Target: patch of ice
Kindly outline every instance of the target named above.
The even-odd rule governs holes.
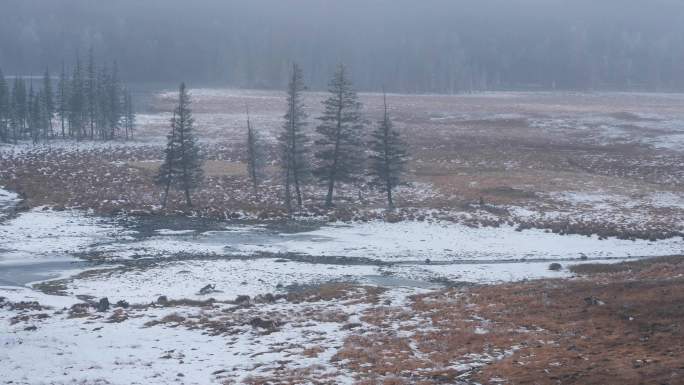
[[[55,211],[39,207],[4,222],[0,224],[0,265],[17,265],[35,263],[41,261],[66,261],[75,259],[69,253],[81,252],[86,251],[96,243],[122,236],[121,230],[101,218],[89,216],[78,210]]]

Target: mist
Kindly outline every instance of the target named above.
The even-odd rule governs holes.
[[[684,91],[684,3],[677,1],[608,0],[599,2],[584,0],[430,0],[426,1],[390,0],[363,1],[289,0],[216,1],[144,0],[93,1],[87,0],[2,0],[4,12],[0,13],[0,66],[6,74],[27,75],[44,71],[46,65],[56,69],[64,63],[71,66],[77,55],[84,56],[91,47],[102,60],[116,60],[126,80],[141,82],[175,82],[181,79],[207,85],[222,85],[251,88],[283,88],[292,61],[304,67],[307,84],[314,89],[324,89],[335,66],[342,61],[351,68],[356,86],[362,90],[378,90],[383,86],[391,91],[413,93],[456,93],[489,90],[605,90]]]

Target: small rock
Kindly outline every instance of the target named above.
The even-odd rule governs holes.
[[[261,295],[260,295],[255,298],[256,303],[257,302],[264,303],[271,303],[275,302],[275,298],[273,294],[269,293]]]
[[[216,291],[215,289],[215,285],[213,284],[208,284],[201,289],[200,289],[199,293],[200,295],[204,295],[212,293]]]
[[[240,304],[249,303],[250,299],[250,296],[246,295],[238,295],[234,301],[236,304]]]
[[[280,300],[286,300],[288,299],[288,295],[286,294],[276,294],[274,297],[274,301],[276,301],[276,302]]]
[[[157,304],[162,305],[167,305],[168,303],[169,302],[167,297],[163,295],[161,296],[159,296],[157,300]]]
[[[127,308],[130,306],[128,302],[124,300],[119,300],[115,305],[115,307],[118,307],[126,309]]]
[[[562,265],[559,263],[551,263],[549,266],[549,270],[554,271],[560,271],[562,269]]]
[[[593,296],[588,297],[584,298],[585,303],[590,306],[597,306],[595,305],[602,306],[606,303],[597,298]]]
[[[96,307],[98,312],[105,312],[108,310],[109,310],[110,305],[109,301],[107,297],[105,297],[100,299]]]
[[[360,323],[347,323],[340,328],[343,330],[349,330],[361,327],[363,325]]]
[[[276,321],[268,320],[258,317],[251,319],[249,323],[253,328],[260,328],[269,330],[273,330],[277,328],[278,325],[277,325]]]

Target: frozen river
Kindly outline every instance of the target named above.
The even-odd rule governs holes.
[[[322,225],[313,223],[290,225],[238,224],[178,218],[130,219],[97,217],[78,210],[56,211],[38,208],[4,219],[0,226],[0,285],[24,285],[41,280],[68,277],[87,269],[109,269],[106,275],[74,279],[70,283],[73,294],[100,295],[109,291],[116,291],[129,300],[147,300],[163,292],[185,297],[195,297],[198,289],[210,282],[221,287],[227,297],[246,293],[271,292],[284,287],[334,280],[360,281],[369,283],[419,285],[429,282],[494,282],[571,275],[567,270],[549,271],[549,262],[559,262],[565,266],[586,261],[618,261],[630,258],[677,254],[683,250],[681,238],[652,242],[642,240],[632,241],[572,235],[562,236],[540,230],[517,231],[510,226],[479,228],[444,222],[376,222]],[[12,194],[3,192],[5,212],[17,198]],[[168,281],[177,283],[171,289]]]

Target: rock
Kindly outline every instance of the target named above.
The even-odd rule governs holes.
[[[110,305],[109,301],[107,297],[105,297],[100,299],[96,307],[97,311],[100,312],[105,312],[108,310],[109,310]]]
[[[549,270],[554,271],[560,271],[562,269],[562,265],[559,263],[551,263],[549,266]]]
[[[161,296],[159,296],[157,300],[157,304],[162,305],[167,305],[168,303],[169,302],[167,297],[163,295]]]
[[[278,326],[276,321],[269,320],[263,319],[259,317],[254,317],[256,318],[251,319],[249,323],[253,328],[260,328],[270,330],[275,330]]]
[[[37,329],[38,328],[34,325],[30,325],[32,326],[28,326],[24,328],[24,331],[36,331]]]
[[[274,301],[276,302],[280,300],[286,300],[288,299],[288,295],[286,294],[276,294],[274,297]]]
[[[260,295],[255,298],[255,302],[264,303],[271,303],[275,302],[275,298],[273,294],[269,293],[261,295]]]
[[[112,323],[120,323],[128,319],[128,314],[122,309],[115,309],[113,313],[109,318],[107,322]]]
[[[246,295],[240,295],[236,297],[237,298],[233,301],[237,304],[242,304],[249,303],[250,301],[250,296]]]
[[[89,305],[85,303],[79,303],[72,305],[72,306],[69,310],[69,317],[71,318],[82,317],[87,315],[89,310]]]
[[[341,330],[349,330],[361,327],[363,325],[360,323],[347,323],[341,327]]]
[[[590,306],[597,306],[595,305],[602,306],[606,303],[597,298],[593,296],[588,297],[584,298],[585,303]]]
[[[118,307],[126,309],[130,306],[128,302],[124,300],[119,300],[115,305],[115,307]]]
[[[213,284],[208,284],[201,289],[200,289],[199,293],[200,295],[204,295],[212,293],[216,291],[215,289],[215,285]]]

